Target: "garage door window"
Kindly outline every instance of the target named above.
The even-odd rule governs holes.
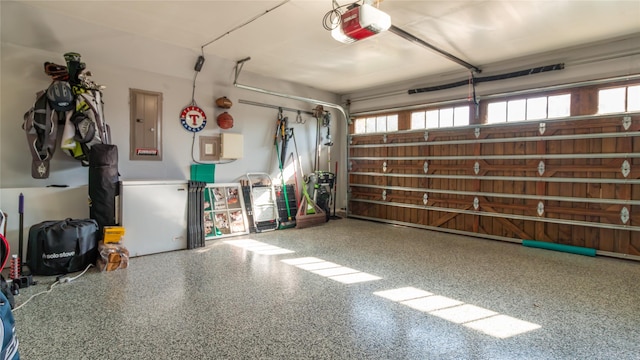
[[[452,107],[437,109],[422,111],[416,111],[411,113],[411,129],[439,128],[469,125],[469,106],[462,106],[458,107]]]
[[[392,115],[384,115],[380,116],[368,117],[357,118],[354,122],[354,133],[357,134],[372,133],[393,132],[398,131],[398,117],[397,113]]]
[[[602,89],[598,93],[598,113],[603,114],[623,112],[631,112],[640,111],[640,85],[633,86],[630,86]]]
[[[561,94],[563,95],[546,96],[489,103],[487,110],[487,123],[492,123],[515,122],[519,121],[547,119],[565,117],[570,116],[570,94]]]

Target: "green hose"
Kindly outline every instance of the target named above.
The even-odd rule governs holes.
[[[592,248],[581,247],[577,246],[568,245],[546,242],[531,240],[523,240],[522,243],[523,246],[552,250],[571,253],[588,256],[596,257],[596,250]]]

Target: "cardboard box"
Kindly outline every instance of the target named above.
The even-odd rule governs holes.
[[[125,228],[120,226],[105,226],[103,232],[103,241],[105,244],[112,243],[118,243],[121,241],[122,237],[125,233]]]

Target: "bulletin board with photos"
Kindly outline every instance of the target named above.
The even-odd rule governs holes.
[[[217,238],[246,234],[250,233],[246,211],[240,183],[229,183],[219,184],[213,183],[206,186],[204,193],[204,220],[205,240],[215,239]]]

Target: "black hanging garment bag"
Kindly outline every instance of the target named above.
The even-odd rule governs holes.
[[[99,238],[104,227],[116,225],[116,195],[118,195],[119,184],[118,161],[118,150],[115,145],[107,144],[94,144],[89,154],[89,178],[88,187],[90,202],[90,218],[95,219],[99,227]]]
[[[83,270],[90,264],[95,264],[98,253],[98,223],[92,219],[67,219],[60,221],[46,221],[33,225],[29,231],[27,247],[27,264],[33,275],[43,275],[47,276],[70,273]]]

